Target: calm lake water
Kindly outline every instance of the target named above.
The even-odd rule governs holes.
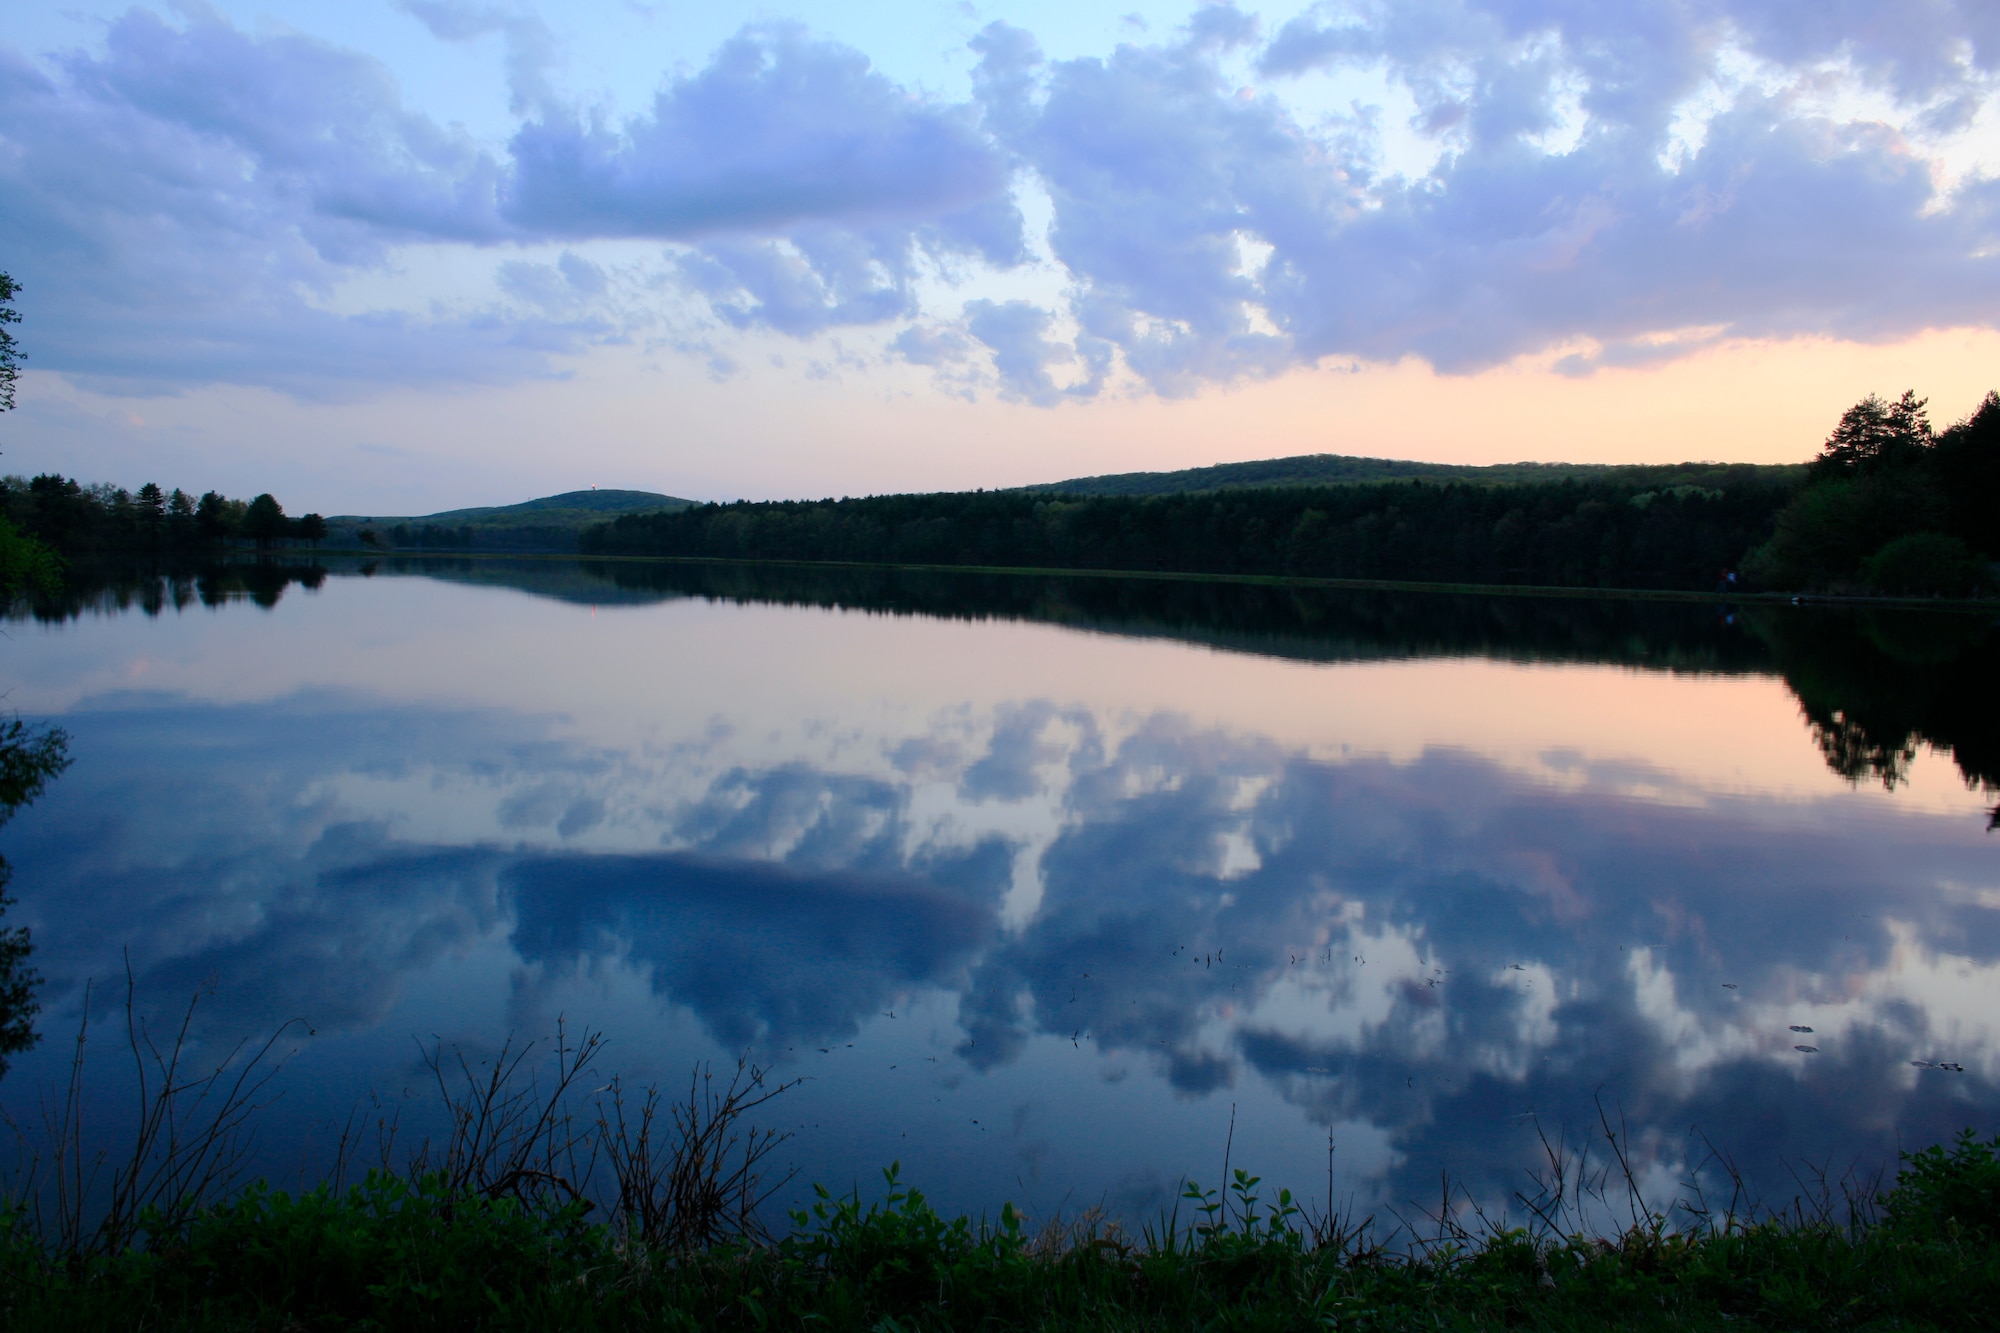
[[[770,1107],[800,1180],[866,1188],[891,1160],[946,1208],[1150,1212],[1188,1175],[1215,1184],[1224,1157],[1317,1199],[1333,1189],[1364,1207],[1435,1198],[1441,1169],[1497,1199],[1521,1185],[1539,1127],[1580,1139],[1620,1114],[1649,1183],[1669,1195],[1713,1143],[1775,1196],[1800,1162],[1871,1168],[2000,1112],[2000,835],[1989,831],[2000,769],[2000,632],[1989,617],[1281,589],[1227,585],[560,562],[409,561],[136,585],[11,621],[0,653],[9,706],[70,732],[75,766],[0,836],[45,982],[44,1042],[0,1086],[17,1117],[66,1066],[87,979],[109,1023],[129,957],[142,1009],[172,1011],[203,987],[203,1049],[303,1018],[260,1140],[269,1171],[312,1171],[347,1118],[431,1114],[421,1050],[435,1039],[477,1055],[566,1021],[607,1033],[601,1073],[681,1084],[694,1062],[750,1056],[808,1081]],[[105,1126],[128,1114],[110,1084],[117,1044],[92,1037]]]

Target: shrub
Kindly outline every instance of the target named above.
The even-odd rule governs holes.
[[[1976,591],[1984,579],[1984,567],[1959,537],[1936,532],[1916,532],[1889,541],[1863,562],[1862,573],[1866,584],[1874,590],[1897,595],[1927,595],[1964,596]]]
[[[1936,1145],[1900,1156],[1905,1164],[1893,1189],[1880,1200],[1888,1228],[1910,1239],[1993,1242],[2000,1239],[2000,1156],[2000,1135],[1988,1142],[1980,1142],[1969,1128],[1950,1145]]]

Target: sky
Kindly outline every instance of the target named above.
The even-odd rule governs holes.
[[[5,471],[277,495],[292,512],[417,513],[603,485],[719,500],[991,486],[1320,451],[1466,462],[1802,460],[1861,395],[1917,389],[1942,425],[2000,385],[2000,8],[1985,0],[1323,0],[1307,4],[1053,3],[537,4],[444,0],[16,4],[0,38],[0,267],[17,279],[28,370],[0,436]]]

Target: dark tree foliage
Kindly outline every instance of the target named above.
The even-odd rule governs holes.
[[[1909,465],[1935,442],[1925,409],[1928,400],[1918,399],[1912,391],[1906,391],[1896,403],[1888,403],[1873,393],[1843,414],[1812,467],[1819,475],[1845,475]]]
[[[1852,616],[1759,613],[1745,615],[1745,623],[1770,649],[1775,663],[1794,692],[1829,766],[1854,782],[1875,781],[1892,788],[1904,781],[1920,745],[1951,755],[1968,787],[2000,797],[2000,697],[1992,686],[2000,677],[2000,629],[1983,616],[1884,611]],[[1993,825],[2000,829],[2000,808],[1993,811]]]
[[[1574,661],[1682,671],[1743,672],[1771,669],[1766,648],[1709,604],[1680,601],[1407,592],[1326,586],[898,569],[880,566],[781,565],[583,560],[580,569],[622,592],[742,603],[829,607],[896,615],[968,620],[1026,620],[1124,636],[1170,638],[1234,651],[1316,662],[1474,656],[1530,662]],[[603,592],[564,589],[563,594],[595,604],[608,599]]]
[[[69,765],[66,734],[58,729],[36,730],[16,718],[0,724],[0,824],[6,823],[18,810],[38,797],[49,782]],[[26,927],[0,927],[0,1076],[6,1072],[8,1057],[30,1048],[36,1040],[32,1022],[38,1010],[36,991],[40,979],[29,963],[33,943]],[[0,917],[13,902],[3,892],[11,878],[11,867],[0,856]]]
[[[141,554],[169,557],[201,554],[233,540],[248,540],[263,548],[296,540],[315,541],[325,538],[325,521],[313,513],[296,520],[287,518],[275,498],[266,494],[247,504],[208,490],[197,499],[179,488],[168,492],[148,481],[135,494],[110,486],[87,486],[51,472],[26,480],[19,477],[0,478],[0,520],[70,560]]]
[[[135,497],[134,503],[141,529],[149,536],[156,540],[163,530],[167,515],[167,498],[156,483],[148,482],[143,485]]]
[[[1791,488],[1745,468],[1734,485],[1643,490],[1617,481],[1579,480],[1501,487],[1416,482],[1340,487],[1295,487],[1142,497],[993,492],[889,496],[836,501],[712,504],[672,513],[626,516],[584,533],[583,553],[1302,576],[1540,586],[1712,589],[1744,552],[1766,537]]]
[[[12,613],[46,624],[60,624],[90,615],[109,615],[136,610],[150,617],[195,606],[215,608],[245,600],[265,609],[274,608],[293,584],[315,591],[323,585],[329,571],[314,562],[289,563],[281,559],[231,562],[219,556],[205,561],[169,562],[93,562],[77,566],[59,588],[18,599]]]
[[[675,512],[629,515],[585,531],[579,547],[586,554],[1308,576],[1429,582],[1644,589],[1708,589],[1741,565],[1751,585],[1771,590],[1966,596],[1993,590],[2000,547],[2000,394],[1990,394],[1971,418],[1934,433],[1921,398],[1908,391],[1893,403],[1872,395],[1843,414],[1801,486],[1789,475],[1746,467],[1704,469],[1702,485],[1610,474],[1497,484],[1422,479],[1333,486],[1290,486],[1142,495],[1025,490],[696,506]]]
[[[396,524],[385,530],[389,543],[395,546],[422,549],[469,549],[478,544],[478,534],[471,525],[424,524]]]
[[[288,535],[291,525],[278,501],[269,493],[261,493],[250,502],[239,529],[241,535],[252,539],[260,549],[269,547]]]
[[[1746,561],[1747,571],[1761,584],[1782,589],[1879,592],[1900,595],[1964,596],[1993,588],[1992,562],[2000,558],[2000,394],[1990,393],[1969,418],[1935,434],[1925,414],[1925,402],[1908,391],[1894,404],[1871,395],[1845,413],[1812,466],[1808,486],[1778,514],[1772,538]]]

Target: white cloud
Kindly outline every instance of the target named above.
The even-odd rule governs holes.
[[[0,50],[0,221],[32,326],[34,365],[140,393],[222,381],[324,396],[404,384],[505,381],[560,372],[566,358],[663,322],[666,342],[728,360],[727,340],[758,329],[810,340],[847,328],[879,328],[879,354],[940,369],[937,387],[1053,405],[1121,388],[1174,396],[1325,360],[1420,358],[1453,373],[1579,345],[1568,370],[1664,359],[1727,337],[1893,339],[1930,327],[1991,324],[2000,305],[2000,180],[1979,136],[2000,111],[2000,11],[1965,0],[1811,6],[1764,0],[1633,7],[1457,0],[1321,4],[1263,38],[1253,14],[1208,5],[1176,31],[1092,57],[1045,61],[1029,33],[995,23],[974,37],[973,99],[954,103],[889,79],[860,51],[779,22],[744,28],[693,71],[668,74],[642,113],[616,118],[554,88],[562,53],[533,16],[440,0],[406,4],[441,41],[502,36],[517,130],[503,150],[412,110],[373,57],[292,33],[247,33],[206,12],[169,21],[138,8],[108,24],[102,50],[33,60]],[[483,289],[358,309],[342,299],[426,245],[482,255]],[[645,272],[614,276],[598,246],[664,245]],[[1341,112],[1309,111],[1329,86],[1367,95]],[[1047,202],[1033,232],[1018,200]]]

